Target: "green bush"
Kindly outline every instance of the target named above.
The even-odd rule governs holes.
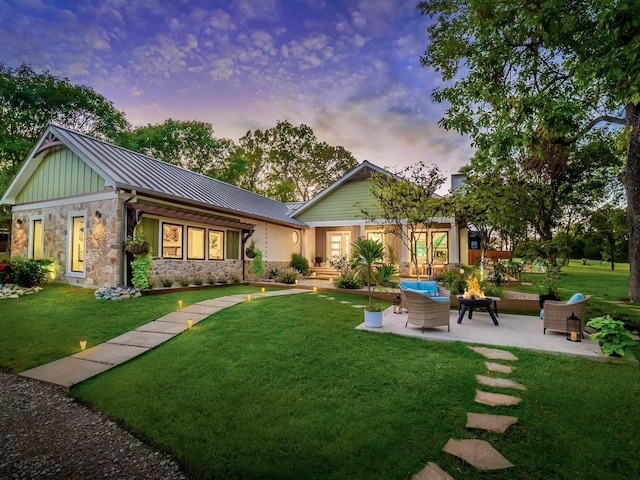
[[[264,272],[263,252],[259,248],[254,248],[255,254],[252,264],[251,269],[254,274],[257,278],[261,278]]]
[[[309,264],[307,259],[303,256],[294,252],[289,266],[299,271],[303,275],[307,275],[309,271]]]
[[[357,272],[342,272],[337,278],[334,283],[337,288],[350,289],[357,289],[362,288],[363,284]]]
[[[15,262],[8,261],[4,258],[0,263],[0,284],[14,284],[14,273],[16,266]]]
[[[590,335],[591,339],[600,342],[602,351],[607,356],[612,355],[627,356],[633,358],[632,348],[637,344],[630,332],[626,330],[622,321],[612,319],[610,315],[592,318],[586,325],[599,331]]]
[[[169,279],[161,279],[160,282],[164,288],[165,287],[168,288],[173,286],[173,280]]]
[[[150,288],[149,276],[151,270],[152,258],[150,254],[136,256],[131,263],[132,273],[132,282],[134,287],[141,290],[148,289]]]
[[[294,284],[298,280],[300,273],[299,271],[291,267],[286,267],[279,270],[277,278],[278,282],[288,284]]]
[[[0,264],[0,283],[7,283],[16,284],[22,287],[29,288],[39,285],[46,282],[48,271],[46,267],[52,264],[53,260],[49,260],[37,259],[39,260],[30,259],[26,260],[21,258],[16,258],[12,261],[3,260]]]

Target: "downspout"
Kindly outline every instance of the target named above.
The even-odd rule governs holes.
[[[124,199],[122,206],[122,218],[123,226],[121,229],[121,244],[124,244],[127,238],[128,220],[128,212],[127,205],[131,200],[137,196],[136,190],[132,190],[130,196]],[[126,257],[127,259],[126,253],[123,253],[122,263],[122,267],[120,270],[120,282],[123,287],[126,283]]]

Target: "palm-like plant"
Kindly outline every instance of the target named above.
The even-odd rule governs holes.
[[[366,281],[368,290],[369,302],[367,308],[370,311],[377,311],[373,304],[372,293],[372,284],[378,284],[377,267],[382,265],[384,257],[384,248],[382,243],[376,240],[359,238],[353,243],[355,258],[355,265],[363,269],[366,276]]]

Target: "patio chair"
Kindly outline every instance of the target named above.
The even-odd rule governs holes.
[[[590,297],[589,295],[585,296],[581,294],[576,294],[567,302],[548,300],[544,301],[544,308],[542,312],[543,320],[543,334],[546,334],[546,329],[558,330],[567,333],[567,318],[573,314],[581,319],[581,334],[584,339],[582,328],[584,328],[585,314],[585,310]]]
[[[421,327],[423,332],[426,327],[447,326],[450,332],[450,309],[451,303],[449,297],[445,300],[433,298],[413,291],[408,290],[403,292],[404,296],[404,300],[403,307],[408,308],[408,317],[405,326],[406,328],[409,323]]]

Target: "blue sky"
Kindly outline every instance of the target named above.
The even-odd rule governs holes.
[[[13,67],[26,63],[89,86],[114,102],[134,125],[161,122],[170,117],[185,120],[196,119],[212,123],[216,136],[236,140],[249,130],[271,128],[279,119],[310,126],[320,140],[347,148],[359,161],[368,160],[380,166],[406,166],[421,160],[438,164],[448,176],[471,158],[470,140],[437,127],[445,107],[429,100],[432,90],[440,84],[439,74],[420,66],[419,57],[426,47],[428,18],[420,15],[416,8],[417,0],[245,0],[223,1],[159,0],[112,0],[78,1],[46,0],[0,0],[0,61]]]

